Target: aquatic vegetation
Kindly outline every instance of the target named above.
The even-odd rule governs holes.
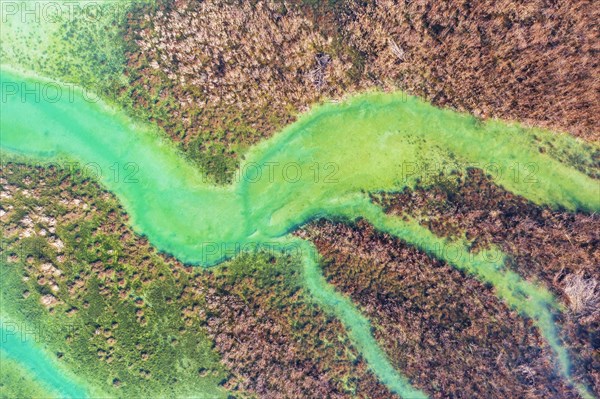
[[[364,204],[363,191],[398,191],[442,168],[461,170],[478,165],[494,174],[494,180],[508,190],[538,203],[574,210],[594,211],[600,206],[598,181],[557,161],[547,154],[540,153],[531,140],[532,136],[550,133],[495,121],[483,123],[471,117],[437,109],[415,98],[397,94],[373,94],[360,96],[340,105],[329,104],[317,108],[273,138],[252,148],[241,166],[237,184],[226,187],[214,187],[170,145],[146,127],[138,125],[100,102],[88,102],[80,95],[57,101],[23,102],[19,91],[8,96],[2,126],[4,130],[2,147],[8,154],[33,156],[41,160],[67,159],[85,165],[92,165],[101,182],[117,194],[132,218],[134,226],[160,248],[187,262],[213,264],[224,258],[223,253],[211,254],[202,250],[202,243],[249,244],[281,237],[295,226],[322,212],[334,214],[336,210]],[[35,80],[20,77],[4,69],[2,85],[19,88],[20,83],[33,84]],[[509,172],[517,166],[535,164],[536,174],[516,178]],[[110,168],[116,166],[123,169],[118,177]],[[43,128],[30,124],[31,119],[44,124]],[[170,225],[172,230],[163,229],[161,225]],[[96,126],[103,126],[101,135]]]
[[[117,195],[131,217],[132,225],[160,249],[188,262],[208,266],[216,264],[244,250],[253,250],[266,243],[280,249],[297,248],[304,257],[306,282],[309,289],[322,304],[334,304],[328,308],[347,326],[353,342],[366,357],[374,373],[394,391],[420,395],[393,369],[371,336],[368,321],[344,298],[329,288],[318,274],[315,252],[308,244],[284,237],[294,228],[317,216],[355,218],[364,217],[378,228],[426,250],[445,242],[414,222],[407,222],[385,215],[363,192],[399,191],[427,178],[432,164],[462,171],[477,164],[495,172],[494,180],[507,189],[537,203],[574,210],[594,211],[600,208],[597,181],[539,151],[533,140],[533,135],[547,135],[551,133],[496,121],[481,122],[471,117],[437,109],[415,98],[399,94],[374,93],[357,97],[338,105],[332,104],[316,108],[280,134],[250,150],[241,166],[239,180],[230,187],[216,187],[206,182],[198,171],[185,161],[174,148],[144,126],[138,125],[101,102],[87,102],[79,92],[70,99],[37,102],[21,101],[18,87],[43,81],[3,69],[2,86],[16,88],[16,93],[6,96],[2,149],[12,157],[21,160],[71,161],[97,166],[96,178]],[[534,320],[556,353],[564,376],[569,377],[569,362],[557,339],[551,312],[558,309],[550,293],[505,270],[502,258],[492,264],[480,254],[470,254],[466,240],[462,244],[465,262],[448,262],[495,286],[497,294],[511,306]],[[511,176],[508,172],[513,166],[536,164],[535,180]],[[114,165],[125,165],[126,176],[104,173]]]
[[[555,105],[535,90],[525,93],[512,79],[501,81],[502,96],[481,74],[435,62],[439,57],[437,42],[427,47],[427,55],[413,50],[411,62],[403,59],[418,37],[430,42],[444,31],[448,43],[457,43],[444,21],[429,21],[409,4],[390,11],[387,3],[362,9],[352,2],[348,10],[324,7],[305,25],[291,8],[277,17],[283,29],[272,19],[275,9],[248,4],[246,14],[231,6],[225,14],[245,20],[248,34],[232,37],[222,23],[222,9],[202,2],[200,17],[170,11],[126,35],[125,21],[139,18],[129,1],[98,3],[80,1],[75,8],[93,4],[92,12],[26,23],[18,17],[5,21],[0,36],[2,62],[68,83],[64,84],[2,67],[2,155],[15,162],[55,164],[72,170],[78,184],[95,179],[115,194],[130,217],[132,226],[160,250],[192,265],[213,266],[244,253],[266,249],[297,254],[303,261],[304,285],[315,301],[343,324],[354,347],[386,387],[402,395],[425,397],[389,360],[372,335],[372,323],[349,300],[329,285],[321,275],[315,247],[288,234],[314,218],[353,220],[364,218],[376,227],[490,285],[505,303],[533,320],[553,350],[565,381],[574,384],[566,349],[562,346],[553,318],[565,309],[544,286],[528,279],[494,246],[497,257],[490,261],[463,232],[446,240],[419,220],[386,214],[368,198],[374,193],[396,193],[437,179],[442,170],[463,173],[474,167],[483,169],[500,186],[541,206],[592,213],[600,208],[598,148],[566,136],[498,121],[484,121],[450,111],[442,111],[404,93],[371,93],[315,108],[278,134],[248,151],[231,143],[254,143],[296,118],[298,110],[327,94],[337,97],[344,87],[369,87],[391,70],[404,86],[440,104],[451,104],[478,114],[530,118],[530,104],[535,104],[532,121],[569,128],[587,138],[596,114],[586,101],[591,85],[553,84],[588,66],[568,62],[568,71],[541,84],[532,79],[524,85],[552,93],[547,85],[568,92],[558,118],[546,111]],[[116,391],[138,394],[174,391],[169,359],[183,352],[181,384],[220,396],[222,370],[216,366],[207,338],[197,331],[187,333],[167,297],[176,296],[181,278],[171,274],[166,265],[152,257],[165,280],[150,286],[138,277],[135,264],[121,265],[122,240],[106,233],[95,234],[99,221],[92,216],[61,231],[76,260],[57,270],[50,243],[36,236],[18,239],[23,251],[19,265],[37,281],[21,281],[14,268],[4,267],[3,291],[31,305],[2,307],[12,317],[32,317],[53,324],[45,312],[64,311],[53,322],[67,320],[77,313],[81,336],[67,336],[74,345],[60,357],[69,365],[88,356],[82,375],[93,376],[93,363]],[[55,361],[35,348],[13,342],[9,350],[25,352],[22,371],[39,364],[37,379],[62,390],[64,395],[81,396],[83,392],[48,366]],[[218,81],[211,91],[202,93],[197,58],[186,53],[213,34],[215,20],[224,40],[208,69],[209,79]],[[241,46],[248,37],[263,46],[264,25],[274,32],[301,32],[302,41],[279,36],[285,51],[268,51],[257,57],[255,45]],[[423,28],[398,36],[380,36],[388,29],[373,29],[365,36],[361,26],[393,26],[404,17],[421,19]],[[42,204],[24,193],[9,223],[21,223],[29,233],[38,227],[27,211]],[[260,63],[278,67],[292,57],[296,66],[275,75],[261,65],[253,70],[267,85],[239,79],[240,69]],[[129,119],[126,113],[160,123],[172,137],[185,140],[186,157],[156,130]],[[458,14],[457,22],[490,31],[488,23],[478,24],[479,13]],[[479,44],[466,43],[475,55],[499,39],[494,32]],[[341,21],[339,32],[318,28],[320,19]],[[513,24],[530,27],[529,23],[501,14],[503,31]],[[110,376],[108,363],[116,373],[134,364],[140,375]],[[188,303],[184,323],[199,322],[193,314],[198,304]],[[168,324],[169,343],[157,336],[159,321]],[[553,64],[538,56],[537,77]],[[458,251],[451,257],[434,249],[450,245]],[[453,61],[467,53],[453,50],[442,58]],[[172,34],[170,27],[187,30],[197,22],[190,35]],[[193,374],[200,369],[204,386],[193,385]],[[513,53],[512,43],[496,45],[500,52]],[[421,66],[443,80],[423,78]],[[465,87],[483,84],[477,98]],[[158,3],[150,0],[142,10],[151,14]],[[223,96],[223,87],[232,82],[241,84]],[[139,346],[142,356],[134,359],[129,351]],[[146,351],[152,345],[159,347],[162,356]],[[567,40],[560,37],[555,44],[559,52]],[[96,92],[119,108],[99,101]],[[97,351],[90,353],[85,346],[88,339]],[[243,113],[232,105],[246,101]],[[57,295],[60,290],[73,293],[74,298]],[[540,31],[561,28],[561,21]],[[578,387],[582,397],[590,396],[585,387]],[[233,183],[218,188],[211,181]],[[91,188],[90,198],[103,194]],[[27,1],[12,4],[25,9]],[[135,258],[146,269],[152,265]],[[155,44],[167,49],[167,57]]]
[[[0,385],[0,396],[2,399],[32,397],[53,399],[61,397],[59,393],[50,391],[33,378],[31,376],[27,370],[23,369],[19,363],[8,358],[0,352],[0,357],[2,364],[2,368],[0,368],[0,381],[3,381]]]
[[[102,388],[102,394],[89,394],[93,397],[190,397],[223,398],[228,395],[220,384],[228,374],[222,365],[210,339],[195,315],[183,310],[196,306],[199,299],[183,293],[197,290],[199,272],[156,253],[144,239],[136,235],[126,226],[127,218],[115,198],[86,178],[67,169],[30,167],[23,165],[3,165],[2,176],[2,221],[0,272],[0,290],[2,297],[2,314],[11,318],[12,323],[38,339],[34,341],[59,370],[74,370],[85,389]]]
[[[213,269],[186,267],[172,257],[156,253],[147,241],[135,234],[127,224],[127,217],[115,198],[97,185],[66,169],[33,167],[11,163],[3,166],[1,183],[3,235],[0,265],[3,313],[12,315],[29,331],[43,330],[44,351],[63,368],[77,370],[77,376],[91,386],[101,386],[108,397],[224,397],[228,395],[244,398],[247,392],[263,395],[286,392],[291,396],[329,395],[368,398],[393,396],[370,371],[365,361],[351,344],[341,323],[320,309],[303,286],[301,259],[272,252],[242,255]],[[258,346],[262,351],[248,351]]]

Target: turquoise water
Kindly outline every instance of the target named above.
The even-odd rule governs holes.
[[[65,373],[47,353],[40,348],[40,342],[38,342],[43,336],[41,329],[18,329],[16,323],[12,323],[4,321],[0,321],[0,335],[1,339],[0,346],[0,361],[5,358],[11,359],[26,367],[27,370],[34,375],[36,380],[41,382],[48,391],[49,397],[71,398],[75,399],[84,398],[89,396],[89,392],[63,373]]]
[[[1,148],[5,157],[26,162],[73,162],[118,196],[130,216],[134,229],[147,237],[158,248],[194,265],[212,266],[241,251],[267,245],[282,249],[294,245],[305,259],[305,282],[314,298],[343,322],[353,343],[365,358],[373,372],[393,391],[407,397],[426,397],[394,369],[371,335],[369,323],[349,301],[326,284],[320,273],[314,249],[304,242],[289,238],[289,232],[308,221],[320,217],[366,218],[379,229],[390,233],[431,253],[435,245],[448,243],[415,223],[400,221],[383,213],[368,201],[367,193],[377,191],[397,191],[429,177],[442,168],[460,170],[473,166],[493,171],[495,181],[507,189],[536,203],[573,210],[596,211],[600,208],[600,187],[599,182],[539,151],[535,137],[551,133],[496,121],[481,122],[469,116],[439,109],[401,93],[371,93],[352,98],[340,104],[328,104],[317,107],[275,136],[250,150],[242,164],[235,183],[226,187],[215,187],[179,154],[173,145],[148,126],[136,124],[124,115],[98,101],[89,101],[79,92],[57,98],[26,96],[26,89],[57,84],[38,78],[25,76],[4,67],[1,80],[2,88]],[[569,380],[569,360],[558,339],[552,319],[552,312],[560,309],[549,292],[504,269],[501,261],[469,257],[466,243],[459,243],[466,260],[448,262],[493,285],[499,297],[523,314],[532,318],[555,352],[562,374]],[[535,173],[522,176],[510,172],[532,165]],[[581,146],[576,140],[566,139],[574,147]]]

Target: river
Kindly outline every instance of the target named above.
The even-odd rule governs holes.
[[[57,162],[74,166],[88,173],[117,196],[128,213],[134,230],[146,236],[153,245],[185,262],[206,267],[216,265],[243,250],[254,250],[266,245],[285,250],[295,248],[304,259],[306,285],[316,300],[343,322],[353,343],[365,358],[373,372],[393,391],[410,398],[427,397],[392,366],[370,332],[370,324],[349,300],[335,291],[321,276],[316,252],[310,244],[291,237],[289,233],[308,221],[320,217],[365,218],[379,228],[432,254],[435,245],[448,243],[412,221],[405,221],[386,215],[369,201],[367,193],[381,191],[394,192],[432,176],[441,169],[463,171],[468,167],[480,167],[491,173],[498,184],[537,203],[574,210],[596,211],[600,209],[600,188],[598,181],[540,151],[534,137],[551,133],[498,121],[482,122],[470,116],[436,108],[416,98],[399,93],[366,93],[337,104],[330,103],[317,106],[279,133],[248,151],[233,184],[225,187],[216,187],[181,155],[177,149],[154,128],[131,120],[126,115],[77,89],[73,91],[64,85],[2,68],[1,146],[3,159],[25,162]],[[494,286],[498,296],[522,314],[532,318],[554,351],[563,376],[570,380],[568,355],[560,345],[551,315],[561,309],[547,289],[532,284],[504,268],[502,255],[492,260],[469,256],[466,242],[458,242],[465,256],[445,261]],[[44,87],[55,90],[53,97],[42,91]],[[513,173],[524,165],[530,173]]]

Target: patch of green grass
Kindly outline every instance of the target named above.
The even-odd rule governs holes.
[[[59,169],[55,174],[45,173],[44,181],[51,188],[39,192],[45,215],[53,212],[55,205],[50,205],[63,189],[73,198],[90,198],[95,211],[86,217],[68,218],[66,212],[62,212],[61,222],[56,227],[56,235],[65,244],[62,255],[47,242],[47,236],[36,235],[19,239],[2,231],[2,253],[0,287],[2,298],[1,314],[24,326],[43,326],[43,344],[49,353],[68,369],[77,371],[77,377],[114,397],[196,397],[215,398],[228,396],[220,384],[227,374],[209,339],[196,318],[186,322],[182,316],[182,308],[193,305],[193,299],[181,296],[183,288],[192,286],[195,274],[176,270],[148,246],[132,249],[131,242],[140,238],[132,234],[128,241],[115,229],[102,230],[107,223],[118,223],[120,212],[115,198],[103,196],[95,184],[70,185],[59,187],[68,172]],[[36,182],[42,170],[10,167],[14,174],[3,174],[11,185],[25,187],[22,177],[26,173]],[[40,266],[49,263],[61,270],[61,276],[55,278],[58,290],[51,289],[50,284],[39,284]],[[25,197],[16,195],[7,201],[21,217],[40,211],[40,207],[24,202]],[[28,397],[28,395],[14,396],[21,388],[15,385],[18,376],[3,375],[0,381],[8,397]],[[49,310],[40,304],[43,295],[53,295],[60,301]],[[100,269],[114,274],[108,278],[97,275]],[[47,226],[33,227],[38,232]]]

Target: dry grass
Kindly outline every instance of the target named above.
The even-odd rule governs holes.
[[[348,41],[366,57],[364,76],[377,76],[381,81],[394,83],[437,104],[467,111],[479,116],[517,120],[565,131],[589,140],[598,140],[600,132],[600,70],[598,60],[598,30],[595,23],[600,19],[600,3],[587,0],[560,2],[499,0],[476,2],[453,0],[445,2],[426,0],[411,1],[382,0],[354,4],[344,27]]]
[[[583,316],[590,316],[600,312],[600,285],[596,279],[592,278],[586,278],[580,274],[572,274],[564,278],[565,284],[564,291],[569,301],[569,305],[572,311],[578,315]]]
[[[137,92],[152,91],[158,80],[168,88],[145,106],[166,105],[170,116],[184,121],[184,142],[196,136],[204,130],[218,130],[223,121],[234,122],[241,116],[246,126],[261,133],[245,138],[234,132],[222,138],[224,142],[254,142],[293,120],[295,113],[324,98],[338,98],[347,93],[375,86],[385,89],[401,88],[437,104],[470,112],[478,116],[512,119],[565,131],[596,142],[600,131],[600,68],[598,62],[598,31],[594,24],[600,17],[599,5],[588,0],[550,4],[541,0],[525,1],[496,0],[471,4],[461,0],[439,2],[430,0],[408,1],[386,0],[363,2],[349,1],[341,8],[322,6],[318,11],[295,2],[238,2],[178,0],[158,11],[131,21],[130,39],[137,42],[139,49],[130,55],[129,67],[140,79],[133,84],[145,86]]]

